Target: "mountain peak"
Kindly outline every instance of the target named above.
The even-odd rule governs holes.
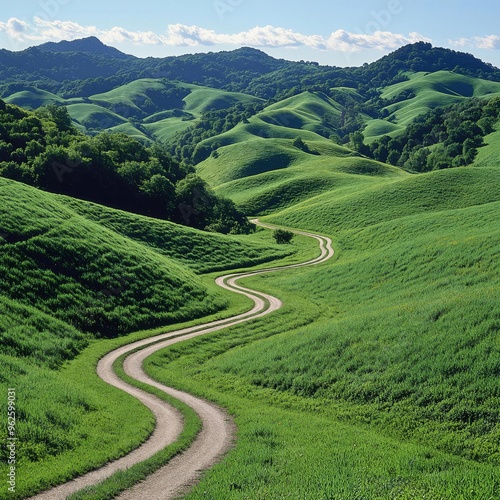
[[[49,42],[41,45],[36,48],[42,51],[47,52],[59,53],[76,52],[89,53],[94,55],[124,59],[133,57],[122,52],[115,48],[103,44],[97,37],[91,36],[90,37],[69,41],[53,42]]]

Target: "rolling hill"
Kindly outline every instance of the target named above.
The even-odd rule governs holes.
[[[468,493],[473,499],[498,497],[499,439],[499,407],[498,380],[500,353],[499,337],[499,250],[500,170],[495,166],[458,168],[417,175],[400,174],[387,177],[350,175],[345,185],[329,186],[323,193],[304,200],[290,198],[262,220],[333,236],[338,259],[316,269],[304,269],[284,275],[251,279],[248,285],[282,297],[287,307],[267,322],[231,331],[232,345],[228,348],[226,335],[191,343],[152,356],[146,370],[157,379],[211,399],[235,412],[241,436],[230,459],[207,476],[188,498],[202,498],[207,490],[221,497],[280,497],[290,491],[306,497],[311,490],[332,498],[447,498]],[[260,185],[258,175],[239,181],[253,184],[254,196],[288,196],[280,190],[292,168],[270,172]],[[238,494],[233,496],[227,482],[236,483]]]
[[[23,470],[32,472],[19,488],[20,494],[39,489],[55,480],[104,462],[136,445],[147,436],[152,424],[148,415],[140,406],[99,384],[93,378],[95,360],[70,376],[67,369],[71,362],[83,362],[82,351],[92,353],[92,347],[106,344],[111,339],[140,330],[194,319],[225,310],[229,303],[203,275],[219,270],[250,266],[292,254],[294,249],[277,247],[268,240],[224,236],[195,230],[168,222],[123,212],[75,199],[43,192],[15,181],[0,178],[0,321],[0,360],[3,366],[0,381],[3,388],[15,383],[18,393],[24,395],[16,410],[24,416],[16,429]],[[91,433],[99,427],[105,447],[98,447]]]
[[[28,50],[28,54],[0,54],[9,102],[33,108],[54,103],[67,106],[73,122],[85,132],[120,131],[144,141],[172,141],[181,159],[195,163],[197,174],[248,214],[285,227],[324,233],[333,239],[337,257],[317,268],[296,268],[281,274],[250,277],[244,284],[280,297],[285,307],[272,316],[165,349],[148,359],[145,369],[158,380],[220,404],[235,418],[239,436],[229,457],[204,477],[188,498],[284,498],[292,493],[305,498],[313,492],[324,498],[499,498],[500,398],[497,379],[500,373],[500,222],[500,132],[496,114],[489,115],[489,130],[473,164],[416,174],[369,158],[356,148],[356,138],[371,144],[387,134],[400,138],[418,118],[437,107],[500,96],[499,71],[467,55],[415,43],[363,68],[335,68],[276,60],[251,49],[162,60],[136,60],[90,40]],[[298,236],[292,246],[272,246],[269,231],[243,236],[213,234],[43,191],[0,177],[0,355],[3,387],[15,378],[23,418],[18,427],[26,492],[31,493],[97,466],[136,447],[152,431],[152,418],[136,403],[101,386],[90,376],[100,356],[120,343],[152,334],[142,330],[243,309],[245,305],[214,290],[212,272],[262,264],[310,250]],[[51,63],[76,64],[79,56],[85,64],[108,61],[115,76],[96,76],[77,65],[80,82],[63,83]],[[147,161],[127,155],[117,170],[128,179],[155,172],[162,154]],[[39,82],[10,82],[25,56],[40,58]],[[9,145],[0,141],[6,172],[23,162],[13,143],[20,138],[14,126]],[[19,111],[22,134],[37,129],[49,143],[53,127]],[[99,150],[113,135],[78,139]],[[448,135],[428,147],[430,154],[455,144]],[[136,154],[141,145],[119,138],[124,147]],[[233,110],[256,105],[248,117]],[[229,110],[236,118],[228,126],[223,115]],[[182,192],[182,180],[169,195]],[[95,165],[86,155],[90,171]]]
[[[444,71],[439,71],[434,73],[416,73],[410,76],[410,81],[396,84],[385,88],[381,94],[382,99],[396,102],[383,108],[387,113],[387,119],[368,122],[364,134],[369,141],[386,134],[391,135],[398,134],[417,117],[424,114],[433,109],[457,103],[472,98],[490,99],[500,95],[500,86],[499,82],[493,82]],[[397,98],[406,95],[410,98]]]
[[[49,92],[30,87],[9,96],[4,100],[9,103],[30,109],[34,109],[52,104],[66,106],[75,124],[83,131],[96,133],[102,131],[123,132],[146,141],[163,140],[188,127],[206,111],[225,109],[237,103],[258,102],[262,100],[246,94],[230,92],[194,85],[157,79],[141,79],[116,88],[111,91],[82,98],[65,99]]]

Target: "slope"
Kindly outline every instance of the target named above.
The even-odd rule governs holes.
[[[500,94],[500,83],[471,77],[448,71],[438,71],[433,73],[416,73],[409,75],[409,81],[395,84],[384,89],[380,97],[391,103],[381,109],[387,114],[387,118],[383,120],[379,119],[368,122],[363,134],[369,141],[386,134],[391,135],[401,133],[408,124],[420,115],[424,114],[433,109],[457,103],[472,98],[479,98],[490,99]]]
[[[159,352],[148,363],[148,370],[155,378],[169,382],[225,405],[235,414],[241,437],[230,460],[209,474],[188,498],[201,498],[205,495],[228,498],[285,496],[290,490],[299,495],[338,498],[451,498],[458,495],[480,498],[498,498],[500,401],[498,392],[500,307],[499,251],[500,170],[486,167],[452,169],[364,184],[342,191],[334,189],[263,219],[334,236],[338,259],[316,269],[304,269],[268,280],[264,277],[247,281],[248,286],[261,288],[280,297],[287,306],[267,322],[233,330],[231,348],[222,336]]]
[[[50,92],[35,88],[26,88],[26,90],[17,92],[5,98],[5,102],[29,109],[34,109],[52,104],[56,104],[61,105],[66,103],[66,101],[60,97]]]
[[[497,123],[496,130],[484,138],[485,146],[479,148],[477,156],[474,163],[475,166],[486,167],[496,167],[500,166],[500,123]]]
[[[164,79],[144,78],[119,86],[107,92],[84,97],[65,98],[31,85],[20,85],[24,88],[4,98],[6,102],[31,109],[54,104],[67,106],[73,121],[87,132],[112,131],[120,131],[144,140],[165,139],[187,128],[193,120],[200,117],[205,111],[226,109],[237,103],[261,102],[261,99],[246,94],[226,91],[186,83],[174,82]]]
[[[335,187],[377,182],[381,179],[406,175],[401,170],[364,158],[351,150],[337,144],[314,131],[325,132],[325,115],[339,119],[341,106],[321,93],[306,92],[267,107],[261,112],[227,132],[205,140],[198,145],[195,156],[202,157],[201,152],[213,151],[209,157],[197,165],[198,174],[217,189],[218,193],[231,198],[247,213],[261,214],[291,205],[328,191]]]
[[[17,427],[19,465],[27,475],[19,486],[19,495],[94,467],[131,449],[147,436],[153,425],[150,415],[138,404],[100,385],[94,376],[93,348],[111,349],[108,339],[141,329],[194,319],[226,309],[229,302],[200,274],[262,263],[294,253],[292,248],[284,249],[257,238],[230,237],[198,231],[168,222],[135,215],[62,196],[46,193],[17,182],[0,178],[0,274],[0,360],[2,364],[0,384],[4,390],[15,385],[19,395],[17,413],[23,416]],[[71,359],[76,367],[68,372],[68,363]],[[80,356],[84,348],[91,356]],[[2,474],[7,460],[2,460]],[[3,448],[2,459],[7,457]]]

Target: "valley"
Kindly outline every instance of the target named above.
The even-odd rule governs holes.
[[[252,49],[160,60],[132,60],[89,42],[44,48],[44,61],[77,61],[78,51],[97,62],[109,59],[116,75],[85,75],[71,84],[45,69],[31,82],[12,61],[4,68],[0,109],[0,322],[2,387],[15,387],[20,400],[18,489],[10,498],[27,498],[112,463],[149,444],[159,419],[133,397],[104,383],[95,373],[99,363],[116,372],[116,384],[177,409],[177,433],[143,463],[107,478],[101,485],[67,490],[70,499],[136,498],[161,495],[147,478],[174,458],[179,461],[207,425],[178,392],[222,407],[235,426],[223,446],[230,451],[204,474],[184,498],[309,498],[437,498],[492,499],[500,497],[500,340],[500,222],[500,73],[472,56],[416,43],[363,68],[338,68],[276,60]],[[295,231],[291,245],[278,245],[271,232],[277,226]],[[72,171],[59,183],[52,159]],[[239,295],[216,287],[229,282]],[[103,181],[111,189],[86,189]],[[321,258],[313,234],[323,242]],[[261,221],[249,230],[248,218]],[[265,315],[252,301],[273,314]]]

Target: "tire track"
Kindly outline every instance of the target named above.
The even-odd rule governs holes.
[[[202,399],[159,383],[148,376],[143,369],[144,360],[157,351],[174,344],[265,316],[281,308],[282,302],[277,298],[265,293],[249,289],[237,283],[241,279],[262,274],[320,264],[334,256],[331,239],[312,233],[293,230],[294,233],[317,239],[321,254],[316,258],[303,263],[227,275],[217,278],[216,282],[220,287],[245,296],[254,302],[253,308],[247,312],[228,318],[189,328],[179,330],[128,344],[105,355],[98,363],[97,373],[107,383],[127,392],[147,406],[155,416],[156,426],[151,436],[138,448],[122,458],[112,462],[101,468],[32,498],[36,500],[61,500],[83,488],[95,485],[117,472],[149,458],[159,451],[177,440],[182,430],[183,420],[179,411],[158,398],[121,380],[113,371],[113,363],[123,355],[129,353],[124,362],[124,370],[128,375],[141,382],[149,384],[182,401],[195,410],[202,422],[202,429],[190,448],[175,457],[168,463],[139,484],[121,494],[118,498],[124,500],[165,500],[174,498],[194,485],[202,473],[217,463],[231,447],[234,440],[235,430],[234,423],[224,410]],[[277,229],[278,226],[261,223],[256,218],[253,223],[269,229]]]

